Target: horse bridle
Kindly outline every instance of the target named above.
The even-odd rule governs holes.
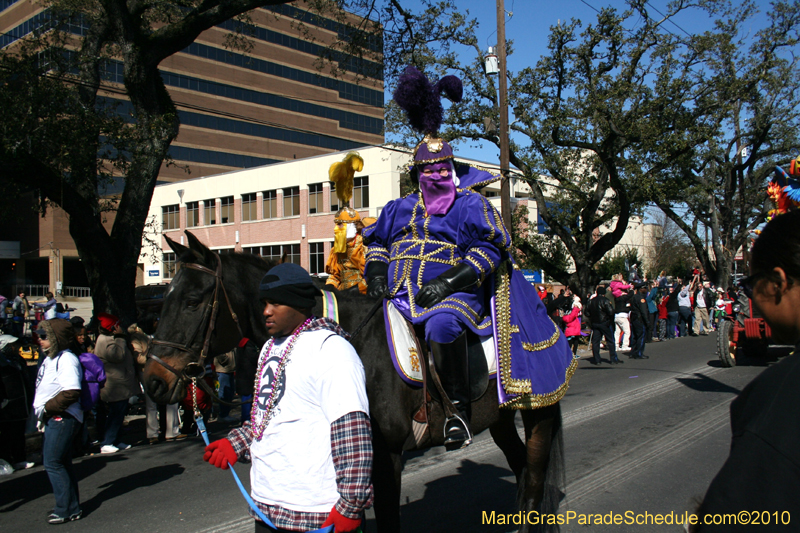
[[[241,338],[243,337],[242,331],[237,316],[232,307],[222,279],[222,262],[218,254],[213,254],[216,259],[216,270],[212,270],[202,265],[194,263],[185,263],[183,267],[209,274],[215,277],[215,288],[211,300],[206,303],[202,318],[195,328],[193,333],[183,345],[173,342],[156,339],[151,339],[151,345],[158,345],[165,346],[185,352],[193,356],[195,360],[188,363],[181,372],[152,353],[152,349],[148,350],[148,358],[155,361],[182,380],[197,379],[202,378],[206,373],[204,362],[207,356],[211,338],[215,327],[219,309],[220,292],[224,295],[227,306]],[[192,347],[195,340],[203,325],[208,325],[203,345],[199,355]]]

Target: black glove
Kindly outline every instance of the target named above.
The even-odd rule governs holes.
[[[452,294],[456,292],[465,291],[478,283],[478,279],[477,275],[472,267],[465,263],[461,263],[425,284],[416,295],[415,300],[418,305],[425,308],[431,307],[439,303]]]
[[[367,291],[367,295],[374,298],[381,298],[385,296],[388,291],[388,265],[384,263],[376,261],[368,262],[366,269]]]

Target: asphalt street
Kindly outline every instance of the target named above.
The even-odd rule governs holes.
[[[721,368],[716,360],[714,335],[707,337],[692,337],[647,345],[648,360],[632,361],[623,355],[624,364],[595,367],[583,359],[563,402],[566,493],[559,512],[602,514],[682,513],[693,510],[727,455],[730,439],[728,411],[731,399],[782,352],[773,348],[770,360],[750,360],[734,368]],[[84,519],[56,527],[66,532],[181,532],[228,533],[253,531],[244,503],[229,473],[214,469],[202,461],[203,444],[199,437],[180,442],[138,447],[117,454],[87,456],[77,460]],[[517,528],[500,522],[499,515],[515,512],[515,483],[504,459],[487,432],[478,436],[473,445],[461,451],[445,453],[441,447],[407,457],[403,478],[402,517],[403,532],[509,532]],[[50,530],[45,519],[54,502],[46,474],[41,466],[0,478],[0,532]],[[680,526],[633,525],[585,526],[574,523],[562,526],[561,531],[681,531]],[[212,439],[224,436],[226,427],[211,423]],[[247,487],[248,466],[241,464],[235,467]],[[366,532],[377,531],[370,519]]]

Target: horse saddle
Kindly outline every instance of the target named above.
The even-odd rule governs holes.
[[[389,300],[384,300],[384,317],[389,348],[394,366],[401,379],[410,385],[419,388],[423,388],[423,368],[428,368],[420,360],[427,355],[421,350],[425,343],[424,336],[418,336],[413,326]],[[467,333],[470,385],[470,401],[476,401],[486,392],[490,378],[497,374],[497,361],[495,344],[493,336],[479,337],[468,329]],[[435,400],[441,401],[437,388],[428,386],[427,390]]]

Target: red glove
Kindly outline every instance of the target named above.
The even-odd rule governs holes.
[[[326,521],[322,525],[323,528],[334,524],[334,533],[347,533],[359,531],[359,528],[361,524],[361,519],[352,519],[345,517],[338,512],[334,505]]]
[[[238,458],[230,442],[226,437],[211,443],[205,448],[205,452],[203,457],[204,461],[208,462],[215,467],[223,469],[228,469],[229,464],[231,465],[235,464]]]

